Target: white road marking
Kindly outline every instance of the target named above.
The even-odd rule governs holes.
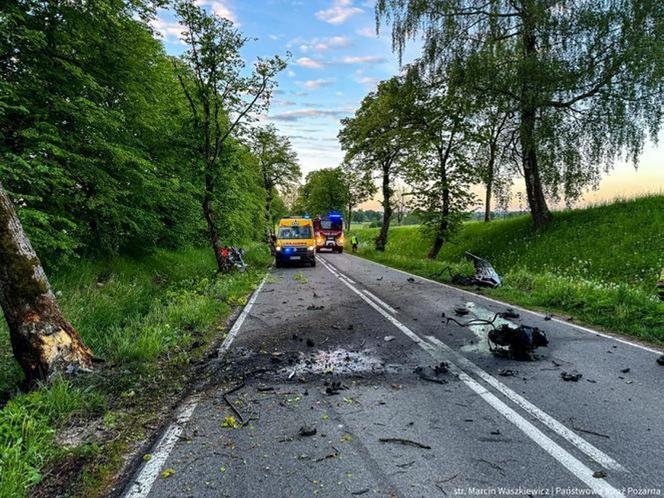
[[[625,497],[622,493],[605,481],[593,477],[593,471],[542,432],[536,427],[499,399],[452,362],[446,357],[450,367],[468,387],[479,395],[496,410],[512,423],[597,494],[602,497],[613,498]],[[340,274],[327,263],[323,263],[326,268],[349,288],[417,344],[433,356],[437,357],[435,346],[439,346],[440,341],[434,344],[425,341],[405,325],[400,322],[378,304],[371,300],[367,296],[350,284],[340,278]],[[582,450],[592,447],[600,453],[601,452],[588,443],[572,433],[577,438],[585,443],[578,448]],[[549,424],[552,420],[558,424],[556,420],[547,415]],[[620,464],[605,456],[621,468]],[[545,414],[524,399],[529,404],[543,414]],[[451,350],[455,355],[459,354]],[[457,356],[465,359],[462,355]],[[512,397],[507,397],[513,401]]]
[[[364,288],[364,293],[380,304],[391,313],[394,314],[398,314],[398,311],[383,301],[368,290]]]
[[[122,497],[126,498],[143,498],[147,497],[160,473],[162,468],[176,444],[187,423],[193,414],[199,401],[199,395],[193,395],[181,405],[176,419],[167,429],[157,444],[152,454],[152,458],[145,463],[129,489]],[[237,335],[244,321],[248,315],[266,281],[267,275],[261,282],[229,332],[219,349],[219,356],[223,355],[229,348],[232,342]]]
[[[146,462],[131,487],[124,496],[126,498],[143,498],[147,496],[160,473],[162,468],[184,429],[184,427],[191,417],[199,401],[199,396],[194,396],[182,405],[179,413],[175,421],[168,428],[159,441],[153,454],[151,459]]]
[[[406,275],[456,291],[467,294],[476,298],[486,300],[504,306],[510,307],[541,318],[547,317],[545,314],[524,308],[520,306],[504,302],[482,295],[478,294],[434,280],[414,274],[357,256],[346,254],[348,256],[362,260]],[[589,333],[613,340],[617,342],[659,355],[663,354],[664,350],[659,349],[630,341],[616,336],[595,330],[557,318],[551,316],[551,321],[555,322]]]
[[[235,322],[219,349],[219,357],[228,350],[232,342],[237,335],[239,331],[255,302],[266,281],[266,277],[265,276],[254,292],[249,301]]]
[[[579,436],[557,420],[546,413],[491,375],[435,337],[427,336],[426,338],[442,350],[449,354],[465,369],[473,373],[500,392],[514,403],[519,406],[556,433],[565,439],[605,468],[620,471],[625,471],[624,467],[615,460]]]

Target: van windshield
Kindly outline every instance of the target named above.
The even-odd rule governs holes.
[[[278,235],[278,239],[311,239],[312,235],[311,226],[292,226],[290,227],[280,227]]]

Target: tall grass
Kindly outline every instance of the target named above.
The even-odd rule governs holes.
[[[378,232],[375,228],[356,231],[361,240],[360,254],[371,259],[425,276],[433,275],[449,265],[454,272],[472,273],[473,267],[464,257],[465,251],[487,258],[504,278],[504,286],[490,294],[527,306],[550,309],[613,330],[655,341],[664,341],[664,307],[655,296],[655,284],[664,259],[664,196],[656,195],[604,205],[555,213],[553,222],[541,233],[533,233],[528,215],[489,223],[473,222],[466,223],[461,232],[445,245],[435,262],[425,259],[430,243],[417,227],[397,227],[390,231],[387,249],[383,254],[373,250],[372,240]]]
[[[165,355],[186,355],[194,341],[204,340],[206,329],[224,319],[235,304],[242,303],[246,295],[261,277],[271,259],[265,246],[255,245],[250,247],[246,259],[253,271],[217,277],[214,273],[214,258],[208,249],[188,248],[176,252],[160,251],[143,259],[115,258],[102,261],[81,261],[76,267],[51,276],[51,282],[63,310],[98,357],[105,360],[105,369],[130,367],[132,372],[148,371]],[[64,454],[54,443],[54,431],[74,415],[89,416],[103,412],[108,397],[114,396],[113,386],[86,387],[84,379],[76,386],[61,379],[26,395],[17,393],[0,411],[0,498],[22,496],[41,478],[40,468]],[[12,357],[6,328],[3,323],[0,327],[0,391],[14,391],[21,380],[21,374]]]

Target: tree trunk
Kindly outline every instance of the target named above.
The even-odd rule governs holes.
[[[49,380],[56,372],[68,372],[91,369],[93,357],[91,350],[85,345],[77,331],[63,316],[38,258],[25,234],[11,202],[0,183],[0,303],[8,325],[13,352],[24,373],[29,384],[37,380]]]
[[[494,178],[495,159],[496,149],[493,143],[490,146],[490,150],[489,161],[487,167],[486,193],[485,196],[485,207],[484,222],[491,222],[491,211],[492,193]]]
[[[433,244],[427,256],[428,259],[436,259],[443,246],[445,238],[444,238],[449,226],[450,202],[450,195],[449,188],[445,188],[443,192],[443,205],[442,216],[437,229]],[[445,172],[445,183],[447,176]]]
[[[392,214],[391,198],[390,177],[390,165],[383,165],[383,175],[382,188],[383,200],[382,204],[384,209],[382,225],[378,236],[375,241],[375,247],[377,251],[384,251],[387,243],[389,226]]]
[[[212,210],[212,204],[210,196],[206,193],[202,204],[204,216],[207,223],[209,240],[214,253],[219,273],[220,272],[227,272],[228,270],[227,266],[226,266],[221,253],[221,245],[218,233],[214,222],[214,218]]]
[[[537,146],[535,142],[536,114],[536,106],[535,91],[532,87],[531,75],[524,72],[521,76],[520,115],[521,120],[520,127],[520,139],[522,151],[522,164],[525,180],[527,197],[535,230],[540,231],[552,218],[545,199],[538,167],[537,152]],[[529,1],[523,3],[523,28],[522,32],[524,52],[524,67],[530,66],[537,52],[534,21],[532,17],[534,8]]]
[[[276,251],[273,236],[273,224],[272,215],[271,211],[273,198],[272,193],[272,188],[268,189],[266,185],[265,217],[266,227],[266,231],[267,243],[269,247],[272,254],[274,255]]]
[[[353,204],[351,203],[349,203],[348,208],[348,216],[346,225],[347,227],[347,231],[350,233],[352,222],[352,212]]]

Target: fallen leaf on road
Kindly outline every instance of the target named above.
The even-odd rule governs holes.
[[[238,429],[242,427],[241,423],[233,416],[226,416],[223,421],[222,420],[221,426],[225,428]]]
[[[175,474],[175,470],[172,468],[168,468],[161,473],[162,478],[165,479]]]

